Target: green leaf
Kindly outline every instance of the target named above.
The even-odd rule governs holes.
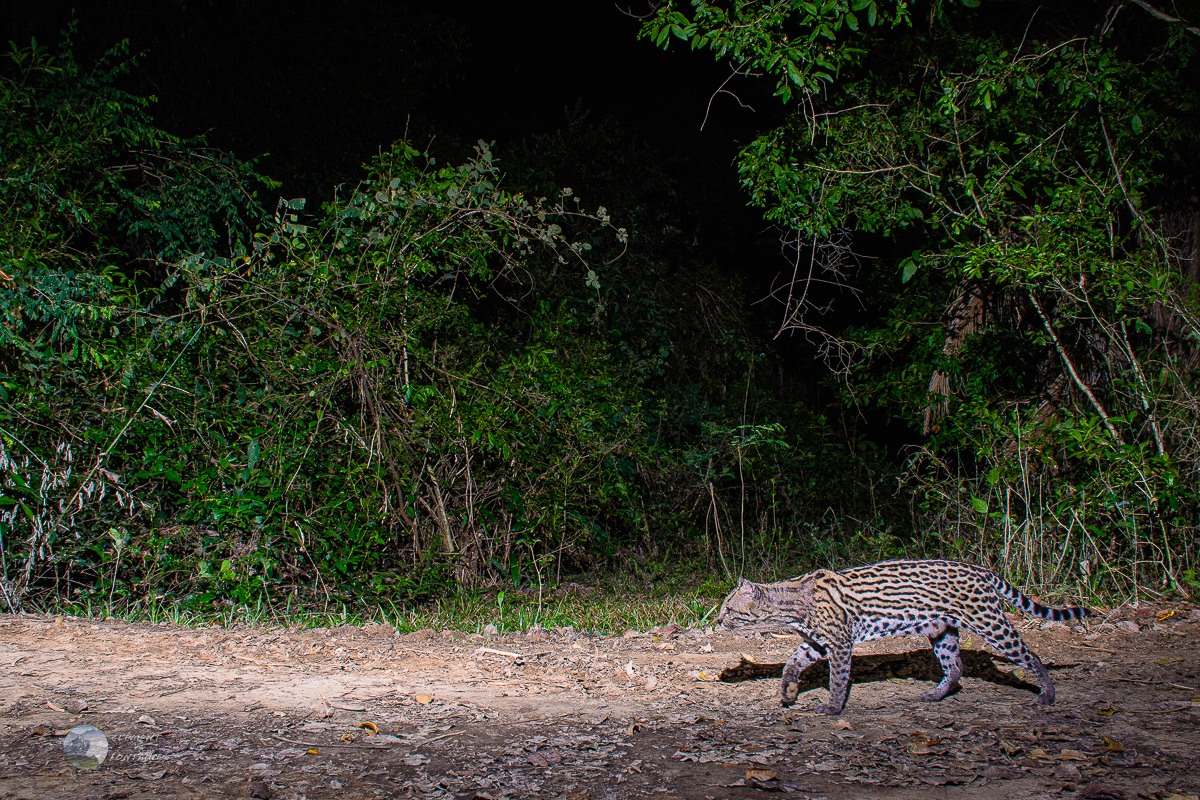
[[[1140,134],[1143,128],[1143,124],[1139,114],[1135,114],[1131,119],[1131,127],[1134,134]]]
[[[919,268],[916,262],[912,258],[906,259],[902,262],[902,283],[907,283],[915,275]]]
[[[975,511],[981,514],[987,513],[988,505],[986,501],[976,496],[972,495],[971,500],[971,504]]]

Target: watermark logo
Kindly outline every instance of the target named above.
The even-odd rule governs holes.
[[[63,751],[68,762],[77,768],[85,770],[97,768],[104,762],[108,754],[109,746],[107,738],[101,730],[91,725],[80,725],[70,730],[63,742]]]

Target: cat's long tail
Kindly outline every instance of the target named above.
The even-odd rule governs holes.
[[[993,575],[996,590],[998,595],[1007,600],[1015,607],[1027,613],[1044,619],[1058,621],[1078,620],[1095,613],[1090,609],[1083,607],[1061,608],[1044,606],[1030,598],[999,576]]]

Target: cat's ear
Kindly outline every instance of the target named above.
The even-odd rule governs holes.
[[[740,576],[737,584],[736,588],[740,589],[750,583],[745,578]]]

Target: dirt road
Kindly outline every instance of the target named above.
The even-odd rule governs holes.
[[[1055,798],[1179,800],[1200,794],[1200,609],[1143,608],[1115,612],[1086,630],[1026,620],[1021,635],[1050,667],[1059,701],[1047,710],[1031,703],[1035,690],[1012,665],[969,642],[962,691],[935,705],[918,698],[940,672],[925,640],[892,638],[856,649],[851,699],[841,717],[819,717],[809,711],[825,696],[823,662],[810,669],[808,690],[791,710],[778,705],[778,674],[794,640],[668,628],[611,638],[547,629],[495,637],[428,631],[397,635],[387,625],[325,629],[189,628],[29,616],[0,616],[0,798],[329,798],[627,798],[751,798],[779,791],[798,798]],[[99,728],[108,747],[98,768],[81,770],[64,752],[65,732],[83,724]],[[731,683],[717,679],[743,655],[762,666],[746,666]]]

